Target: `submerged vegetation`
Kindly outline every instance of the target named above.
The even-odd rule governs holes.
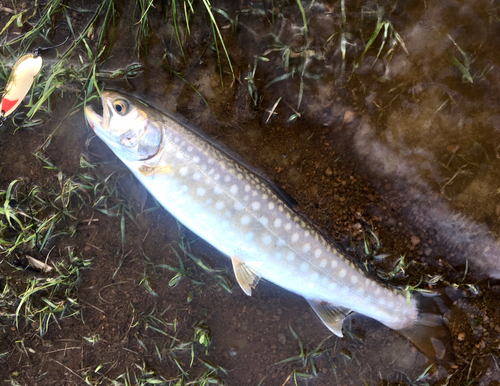
[[[291,1],[228,2],[208,0],[154,0],[85,2],[51,0],[31,2],[15,1],[0,8],[0,88],[4,87],[15,60],[36,47],[56,46],[69,34],[67,44],[42,52],[44,65],[24,103],[0,130],[0,375],[9,384],[166,385],[221,385],[232,382],[264,385],[343,384],[350,381],[381,385],[429,385],[440,379],[447,385],[476,384],[484,374],[498,372],[498,309],[493,301],[496,288],[473,279],[468,266],[455,268],[442,259],[436,267],[429,259],[436,254],[430,241],[413,237],[369,185],[353,175],[325,129],[340,112],[330,108],[330,99],[355,104],[357,111],[370,113],[382,128],[389,120],[385,112],[408,94],[419,93],[420,79],[397,83],[397,65],[411,52],[399,13],[401,5],[368,1],[358,7],[345,2]],[[451,325],[460,360],[444,374],[399,340],[377,326],[366,327],[363,321],[349,320],[343,340],[327,335],[303,305],[264,284],[253,298],[246,298],[235,288],[229,264],[160,209],[84,127],[82,106],[97,102],[103,88],[118,88],[166,100],[194,120],[205,123],[209,132],[233,145],[235,136],[240,143],[264,153],[280,148],[278,157],[258,160],[276,180],[301,198],[305,211],[340,241],[350,233],[352,237],[342,245],[373,275],[410,293],[448,286],[466,290],[474,297],[466,310],[452,311],[459,322]],[[448,78],[473,88],[495,68],[488,60],[477,60],[477,51],[457,35],[446,35]],[[491,163],[497,150],[476,142],[472,150],[449,144],[441,162],[450,175],[440,180],[442,195],[449,194],[462,179],[472,178],[480,165],[471,161],[473,151]],[[433,114],[456,107],[460,95],[449,86],[434,107]],[[385,363],[367,357],[381,346]],[[301,193],[302,173],[315,182]],[[304,117],[327,117],[314,128]],[[238,311],[228,315],[226,304],[236,301]],[[392,349],[406,351],[399,359],[388,354]],[[218,127],[212,123],[214,113],[224,123]],[[247,134],[234,129],[246,123]],[[348,123],[342,110],[340,122]]]

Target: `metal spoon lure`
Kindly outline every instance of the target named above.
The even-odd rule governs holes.
[[[61,22],[56,28],[64,24],[68,30],[68,35],[62,43],[51,47],[39,47],[35,48],[33,53],[23,55],[15,64],[8,79],[0,104],[0,127],[4,124],[6,117],[15,111],[15,110],[23,100],[29,91],[35,79],[42,67],[43,61],[40,52],[61,46],[67,42],[70,36],[69,28],[65,22]]]
[[[36,56],[33,54],[26,54],[19,59],[14,66],[7,82],[4,94],[0,103],[0,115],[1,125],[5,121],[6,117],[12,113],[17,108],[29,91],[36,77],[40,71],[43,63],[41,56]]]

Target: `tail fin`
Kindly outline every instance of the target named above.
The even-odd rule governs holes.
[[[460,297],[457,291],[453,292],[453,288],[443,290],[440,294],[429,295],[417,292],[412,295],[412,299],[416,300],[419,312],[418,320],[411,326],[398,331],[413,342],[418,349],[429,358],[436,358],[440,363],[450,365],[455,363],[455,356],[453,351],[452,336],[450,331],[445,323],[446,319],[444,316],[449,310],[453,303],[452,299]]]

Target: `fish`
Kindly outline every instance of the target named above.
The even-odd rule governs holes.
[[[440,296],[426,296],[418,292],[408,293],[377,280],[342,251],[339,247],[296,211],[283,193],[262,176],[201,131],[173,114],[160,111],[137,98],[114,91],[103,91],[101,95],[103,114],[99,115],[89,104],[85,108],[86,120],[95,133],[130,170],[159,203],[180,222],[231,260],[237,283],[249,297],[261,278],[305,298],[325,326],[338,337],[343,337],[342,326],[345,318],[355,312],[376,320],[410,339],[421,352],[440,361],[452,361],[451,335],[446,325]]]

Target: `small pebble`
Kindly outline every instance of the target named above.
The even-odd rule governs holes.
[[[414,246],[418,245],[420,243],[420,239],[416,236],[411,236],[411,244]]]

